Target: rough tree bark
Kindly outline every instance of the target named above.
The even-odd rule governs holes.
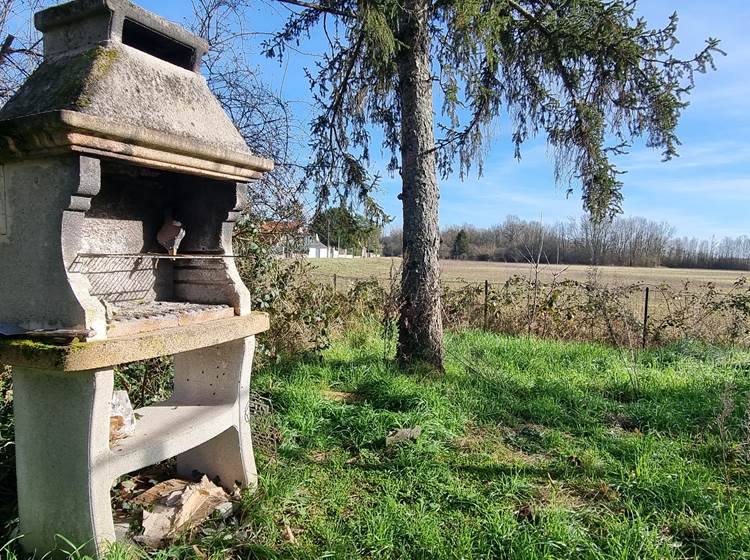
[[[401,162],[403,221],[402,305],[399,322],[398,360],[404,366],[420,361],[429,363],[442,370],[443,364],[443,337],[439,277],[439,195],[436,172],[429,29],[428,24],[429,0],[405,0],[400,36],[403,46],[397,60],[401,106]]]

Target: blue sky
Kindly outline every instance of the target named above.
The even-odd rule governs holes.
[[[708,36],[719,37],[728,56],[717,58],[718,71],[700,76],[689,107],[684,113],[678,133],[683,143],[679,158],[663,164],[660,153],[635,145],[629,155],[620,158],[619,166],[628,173],[624,175],[625,215],[638,215],[674,224],[677,234],[707,238],[750,234],[746,216],[750,207],[750,74],[750,43],[747,39],[747,24],[750,20],[750,2],[735,0],[708,3],[704,0],[641,0],[640,11],[654,27],[663,24],[672,11],[680,14],[679,53],[688,55],[701,48]],[[521,162],[515,161],[508,131],[502,121],[486,158],[484,176],[471,175],[463,182],[455,176],[441,182],[441,224],[470,224],[490,227],[511,213],[523,218],[553,222],[581,214],[580,192],[566,198],[564,190],[554,186],[553,169],[544,138],[526,143]],[[251,52],[269,83],[291,102],[302,126],[308,122],[311,108],[308,101],[308,86],[301,69],[314,63],[314,56],[293,53],[283,67]],[[253,31],[271,31],[278,28],[287,12],[286,7],[271,3],[249,14],[249,25]],[[400,221],[399,180],[384,175],[381,190],[377,197],[387,212]],[[140,0],[140,5],[181,23],[190,15],[190,3]],[[319,41],[314,37],[300,50],[314,54]]]

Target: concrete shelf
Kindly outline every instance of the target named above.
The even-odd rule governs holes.
[[[136,470],[182,453],[215,437],[234,426],[237,420],[237,408],[234,402],[228,404],[201,406],[183,406],[165,402],[136,410],[136,426],[134,434],[111,444],[110,468],[113,475],[118,476]]]
[[[0,339],[0,362],[30,368],[63,372],[75,372],[110,367],[115,365],[189,351],[255,335],[269,329],[269,315],[262,312],[253,312],[246,315],[197,323],[147,332],[132,336],[114,337],[106,340],[60,346],[35,342],[30,340],[13,338]]]

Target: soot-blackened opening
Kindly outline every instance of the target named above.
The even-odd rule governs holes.
[[[126,18],[123,25],[122,42],[127,45],[180,67],[192,70],[194,65],[195,53],[194,49],[167,36],[142,25],[135,21]]]

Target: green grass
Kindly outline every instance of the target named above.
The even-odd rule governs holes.
[[[276,454],[258,454],[259,492],[243,499],[241,519],[228,525],[209,524],[200,535],[149,557],[272,558],[436,558],[581,559],[750,558],[750,466],[746,457],[744,422],[750,386],[750,353],[685,344],[641,354],[636,367],[614,349],[588,344],[569,344],[470,332],[447,335],[447,370],[444,376],[402,373],[382,361],[382,343],[365,327],[350,332],[316,363],[284,363],[258,372],[253,381],[254,389],[273,398],[282,439]],[[417,441],[385,447],[384,438],[392,429],[417,425],[424,429]],[[128,556],[120,549],[112,558]]]

